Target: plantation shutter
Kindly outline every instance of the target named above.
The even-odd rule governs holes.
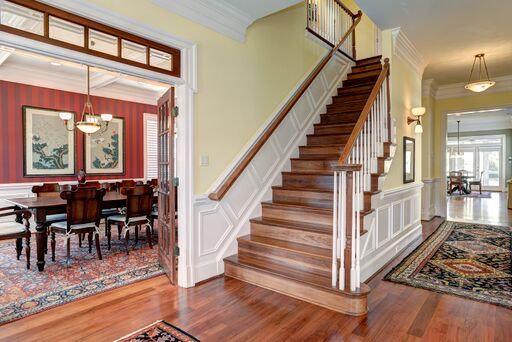
[[[145,139],[145,179],[157,179],[157,162],[158,164],[157,157],[157,115],[147,114],[145,116],[145,133],[144,131]]]

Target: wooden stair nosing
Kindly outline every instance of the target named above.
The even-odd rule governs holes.
[[[306,256],[315,256],[321,258],[326,259],[330,261],[332,257],[332,249],[316,247],[311,246],[303,244],[276,239],[250,235],[245,235],[237,238],[238,241],[243,243],[259,245],[288,251]]]

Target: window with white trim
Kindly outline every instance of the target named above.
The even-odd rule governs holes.
[[[144,175],[145,179],[156,179],[158,175],[158,164],[157,155],[158,151],[157,138],[157,115],[145,113],[144,116]]]

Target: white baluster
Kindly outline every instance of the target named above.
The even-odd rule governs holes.
[[[357,206],[356,190],[355,175],[352,171],[352,189],[351,191],[352,205],[350,209],[351,218],[351,258],[350,281],[350,291],[355,291],[355,248],[356,250],[355,241],[356,219],[355,215],[356,211],[355,209]]]
[[[339,202],[341,207],[340,214],[340,230],[339,232],[341,237],[340,240],[340,261],[339,284],[339,289],[344,291],[345,287],[345,259],[346,237],[346,225],[347,221],[346,194],[347,187],[346,186],[346,171],[341,171],[341,185],[339,195],[340,197]]]
[[[338,204],[338,190],[339,192],[338,183],[338,173],[334,171],[333,201],[333,237],[332,266],[332,287],[336,287],[337,276],[338,266],[337,262],[338,258],[337,259],[338,253],[337,249],[338,241],[338,219],[337,221],[339,209]]]
[[[362,197],[361,192],[359,187],[360,181],[360,174],[359,170],[356,174],[356,183],[358,187],[357,199],[358,197],[356,212],[356,232],[355,237],[356,245],[356,249],[355,253],[356,257],[355,263],[356,261],[355,276],[356,276],[355,281],[355,285],[358,289],[360,286],[360,226],[361,228],[360,221],[361,201]]]

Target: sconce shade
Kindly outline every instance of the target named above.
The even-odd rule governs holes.
[[[421,124],[417,124],[415,127],[415,133],[419,133],[419,134],[423,133],[423,129]]]
[[[110,114],[104,113],[105,114],[101,114],[101,116],[100,116],[103,121],[108,122],[112,120],[113,116],[114,115]]]
[[[60,112],[59,115],[60,119],[66,121],[70,120],[72,117],[72,113],[66,112]]]
[[[424,107],[415,107],[417,108],[412,108],[412,114],[416,116],[421,116],[425,114],[426,110],[426,108]]]

